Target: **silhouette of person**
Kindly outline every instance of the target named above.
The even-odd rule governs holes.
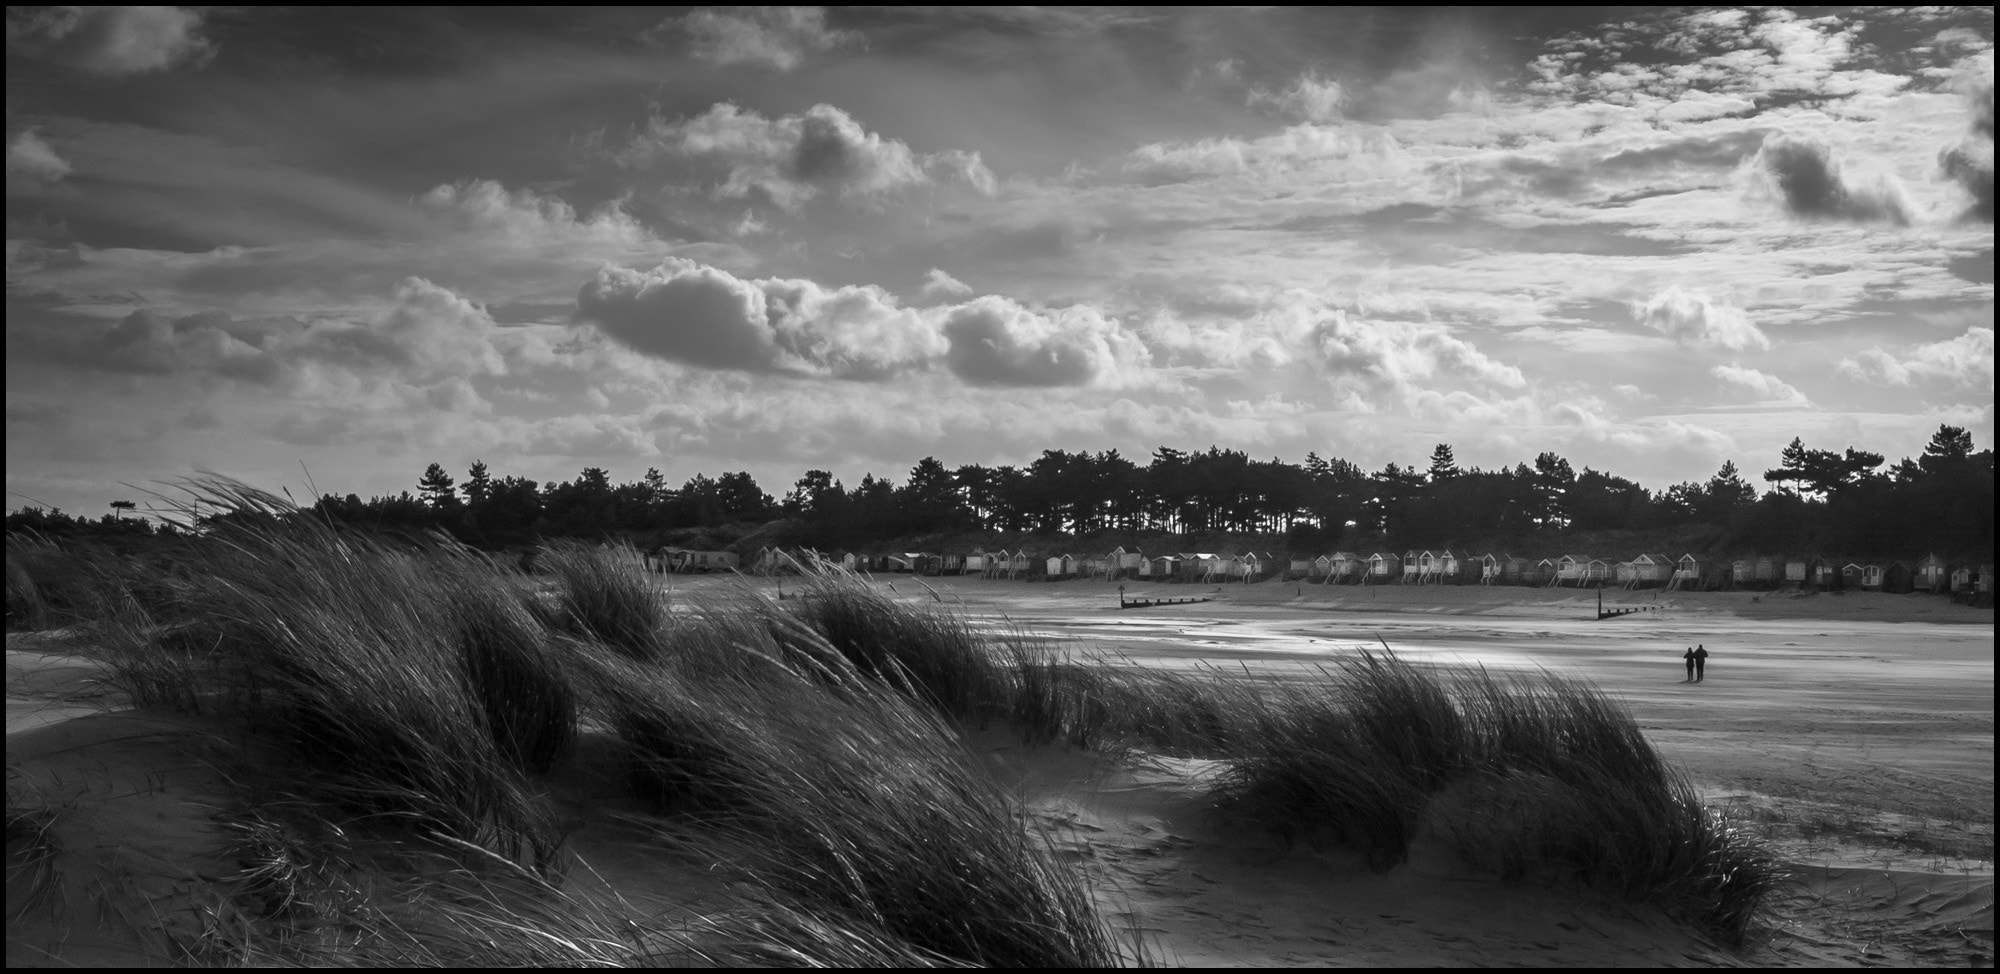
[[[1694,677],[1694,682],[1703,682],[1704,676],[1705,662],[1710,653],[1699,643],[1693,653]]]
[[[1686,671],[1686,678],[1683,682],[1694,682],[1696,670],[1696,659],[1693,647],[1687,647],[1683,655]]]

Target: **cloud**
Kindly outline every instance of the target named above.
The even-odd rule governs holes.
[[[803,113],[770,119],[728,103],[718,103],[701,115],[682,121],[651,120],[648,130],[616,155],[625,166],[685,166],[712,185],[711,192],[718,198],[748,198],[755,193],[788,210],[822,194],[844,198],[878,196],[933,182],[932,169],[964,181],[983,192],[992,192],[995,178],[975,153],[956,151],[928,155],[915,152],[905,143],[866,131],[853,117],[833,105],[817,104]]]
[[[212,45],[201,33],[204,14],[197,10],[168,6],[112,6],[98,7],[56,6],[19,14],[9,11],[8,34],[10,45],[26,47],[91,72],[107,75],[123,75],[162,70],[184,63],[198,63],[212,53]]]
[[[1910,223],[1910,208],[1900,188],[1886,175],[1869,186],[1852,185],[1845,179],[1831,149],[1821,143],[1801,138],[1779,137],[1766,141],[1757,161],[1789,213],[1806,219],[1851,221],[1860,223],[1883,222],[1906,226]]]
[[[19,179],[31,184],[52,183],[61,180],[72,172],[70,164],[59,156],[49,144],[30,129],[17,133],[8,143],[6,159],[6,174],[10,182]]]
[[[1078,306],[1044,313],[1031,310],[1005,298],[988,295],[947,310],[942,319],[942,330],[951,343],[947,361],[951,370],[969,384],[1011,386],[1065,386],[1115,383],[1120,376],[1146,366],[1150,357],[1141,343],[1094,309]]]
[[[933,268],[927,273],[925,282],[919,294],[925,299],[949,298],[971,296],[973,289],[941,269]]]
[[[1845,375],[1881,385],[1904,386],[1935,380],[1989,392],[1994,389],[1994,329],[1990,327],[1974,327],[1958,338],[1913,346],[1902,358],[1874,346],[1840,362],[1839,369]]]
[[[577,317],[627,346],[648,356],[710,369],[823,378],[878,380],[941,366],[968,384],[986,386],[1118,385],[1150,364],[1145,346],[1113,320],[1087,305],[1040,311],[996,295],[923,309],[903,307],[889,291],[868,284],[826,288],[806,279],[746,279],[685,259],[671,258],[653,271],[604,267],[579,293]]]
[[[1322,318],[1314,336],[1319,357],[1337,385],[1355,391],[1390,391],[1406,399],[1416,391],[1419,383],[1442,378],[1460,378],[1514,389],[1526,384],[1520,370],[1488,357],[1469,342],[1452,336],[1443,325],[1402,321],[1370,321],[1351,316],[1343,309],[1334,309]],[[1371,408],[1380,406],[1371,399],[1365,400]]]
[[[748,280],[686,259],[671,258],[654,270],[642,272],[607,266],[579,291],[577,315],[627,346],[648,355],[707,368],[854,379],[877,379],[922,365],[944,353],[946,344],[934,325],[916,310],[902,307],[888,291],[867,285],[827,289],[807,280],[766,279]]]
[[[1312,167],[1320,174],[1364,178],[1407,174],[1413,167],[1394,136],[1383,130],[1337,128],[1305,124],[1292,126],[1277,134],[1253,140],[1224,137],[1180,143],[1148,143],[1132,151],[1123,164],[1123,171],[1149,183],[1183,182],[1203,178],[1265,172],[1282,173]]]
[[[1341,107],[1347,99],[1347,93],[1339,82],[1322,78],[1316,72],[1309,72],[1296,78],[1291,86],[1279,92],[1273,92],[1260,88],[1251,88],[1245,104],[1254,107],[1264,103],[1279,111],[1304,123],[1328,123],[1341,119]]]
[[[1973,206],[1966,212],[1966,218],[1990,223],[1994,222],[1995,121],[1993,87],[1993,59],[1990,51],[1966,60],[1961,66],[1957,85],[1965,95],[1972,116],[1969,130],[1959,143],[1942,151],[1939,157],[1940,168],[1950,180],[1960,185],[1973,198]]]
[[[1747,348],[1769,349],[1772,343],[1741,309],[1717,303],[1703,292],[1685,290],[1674,284],[1644,301],[1632,301],[1629,306],[1636,321],[1685,345],[1701,347],[1717,347],[1739,350]]]
[[[751,6],[745,7],[700,9],[660,25],[650,34],[672,26],[688,36],[690,55],[716,65],[742,64],[782,72],[796,69],[810,52],[823,51],[860,39],[859,32],[827,28],[823,7],[796,7]]]
[[[1810,405],[1809,400],[1794,387],[1774,376],[1755,369],[1718,364],[1710,369],[1712,375],[1728,383],[1748,389],[1758,394],[1762,402],[1802,406]]]

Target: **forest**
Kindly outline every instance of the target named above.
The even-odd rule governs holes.
[[[1115,451],[1047,451],[1026,466],[947,465],[934,457],[919,459],[901,483],[870,473],[850,488],[824,470],[808,470],[776,499],[747,472],[696,475],[674,488],[656,468],[622,485],[601,467],[584,468],[574,480],[548,483],[495,473],[476,460],[461,479],[432,462],[409,490],[393,496],[320,495],[307,509],[330,522],[392,535],[443,532],[474,546],[499,550],[552,539],[625,540],[645,547],[695,535],[718,547],[752,536],[757,543],[830,549],[891,546],[899,540],[969,533],[1086,537],[1104,534],[1260,537],[1292,551],[1450,545],[1558,549],[1563,541],[1618,532],[1650,533],[1705,550],[1809,550],[1855,556],[1914,557],[1923,552],[1990,561],[1994,548],[1994,453],[1974,448],[1968,430],[1943,424],[1916,455],[1889,464],[1880,453],[1809,448],[1797,438],[1754,480],[1728,462],[1706,481],[1688,481],[1657,492],[1613,473],[1574,466],[1551,451],[1502,469],[1460,468],[1449,444],[1437,444],[1425,467],[1390,464],[1371,473],[1344,459],[1309,454],[1298,464],[1213,446],[1198,452],[1159,447],[1143,466]],[[162,531],[188,530],[130,514],[135,504],[94,519],[29,506],[7,514],[7,531],[136,539]]]

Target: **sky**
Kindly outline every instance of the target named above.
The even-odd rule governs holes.
[[[1439,442],[1465,467],[1513,466],[1545,451],[1661,489],[1735,463],[1756,480],[1787,442],[1913,456],[1942,423],[1968,428],[1982,449],[1994,436],[1993,17],[1992,8],[650,8],[7,8],[6,501],[94,516],[175,479],[211,471],[293,494],[411,492],[428,462],[552,482],[601,466],[618,481],[747,470],[775,497],[809,468],[903,480],[916,462],[1027,464],[1046,449],[1117,451],[1143,465],[1159,446],[1424,466]]]

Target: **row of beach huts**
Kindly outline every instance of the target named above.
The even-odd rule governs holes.
[[[1277,578],[1323,584],[1426,584],[1662,588],[1672,590],[1861,590],[1966,594],[1991,591],[1993,565],[1950,565],[1934,554],[1917,562],[1847,562],[1819,557],[1754,555],[1730,559],[1642,554],[1625,561],[1578,555],[1533,559],[1503,554],[1461,554],[1449,550],[1278,556],[1256,551],[1233,555],[1199,552],[1148,555],[1121,547],[1105,554],[1051,554],[1031,551],[909,552],[791,551],[767,547],[756,552],[747,570],[759,574],[802,572],[810,565],[833,565],[850,571],[928,575],[965,575],[1018,580],[1109,579],[1209,583],[1248,582]]]

